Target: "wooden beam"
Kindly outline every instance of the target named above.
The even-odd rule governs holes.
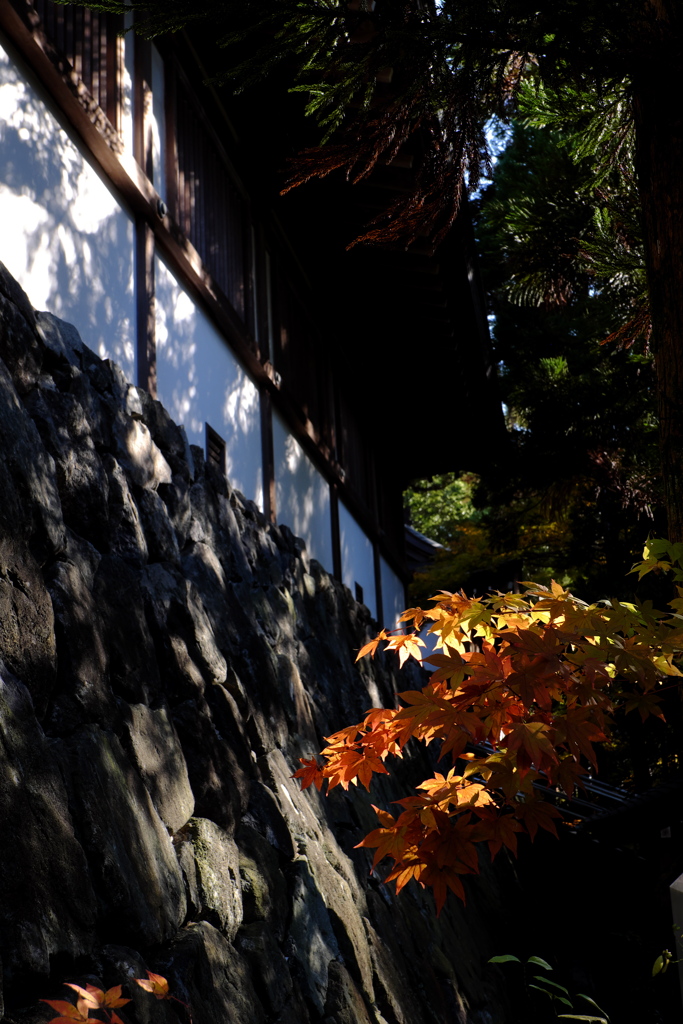
[[[265,518],[270,522],[277,523],[277,515],[273,431],[272,402],[269,390],[262,388],[260,394],[261,447],[262,453],[263,493],[263,510]]]

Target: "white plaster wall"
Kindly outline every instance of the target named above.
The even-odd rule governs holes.
[[[380,557],[380,564],[384,625],[385,629],[394,629],[398,627],[398,617],[406,608],[405,588],[402,582],[383,557]]]
[[[327,571],[332,572],[333,568],[329,485],[318,471],[280,418],[273,414],[273,434],[277,519],[278,523],[286,525],[299,537],[305,541],[308,554],[320,562]]]
[[[120,364],[129,380],[135,381],[134,231],[132,219],[63,129],[47,105],[0,43],[0,259],[28,294],[30,301],[38,310],[46,310],[75,325],[90,348]]]
[[[184,425],[190,442],[205,448],[205,422],[209,424],[226,441],[226,472],[232,485],[263,509],[262,459],[259,396],[256,386],[229,349],[227,343],[158,255],[155,259],[157,369],[159,398],[176,421]]]
[[[372,544],[362,529],[342,502],[339,502],[339,518],[342,580],[355,597],[355,582],[363,588],[363,602],[371,612],[373,618],[377,618],[377,607],[373,549]]]

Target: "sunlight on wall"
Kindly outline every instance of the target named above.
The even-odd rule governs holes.
[[[129,380],[135,381],[134,231],[132,221],[7,53],[0,45],[0,259],[19,282],[36,309],[48,311],[75,325],[90,348],[120,364]]]
[[[190,442],[205,448],[205,425],[206,421],[226,442],[226,471],[232,485],[263,509],[262,463],[259,394],[257,388],[233,355],[222,337],[180,284],[165,263],[157,255],[155,259],[157,368],[159,397],[176,421],[184,425]]]
[[[342,581],[356,597],[355,584],[358,583],[363,588],[363,602],[371,612],[373,618],[377,618],[377,608],[373,548],[372,543],[341,501],[339,507],[339,517]]]
[[[397,628],[399,615],[407,608],[406,601],[405,588],[401,580],[390,567],[383,557],[380,557],[380,564],[384,626],[387,630]]]
[[[273,414],[273,437],[275,472],[277,517],[278,523],[287,525],[295,535],[304,539],[309,556],[319,561],[329,573],[333,568],[329,486],[279,417]]]

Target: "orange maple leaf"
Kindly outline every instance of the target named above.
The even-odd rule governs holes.
[[[413,878],[419,881],[420,877],[424,870],[424,866],[418,862],[406,865],[402,863],[397,864],[395,868],[387,875],[385,882],[396,881],[396,894],[398,895],[408,882]]]
[[[400,668],[404,665],[407,660],[411,656],[419,661],[421,660],[420,647],[424,648],[427,644],[416,634],[411,633],[409,634],[401,634],[391,638],[387,645],[387,650],[394,650],[398,651]]]
[[[85,988],[73,983],[64,983],[79,994],[84,1005],[96,1009],[103,1007],[111,1008],[124,1006],[131,1001],[127,998],[122,998],[122,986],[120,985],[109,988],[106,992],[94,986],[87,984]]]
[[[300,763],[304,766],[296,771],[290,778],[301,778],[301,789],[305,791],[312,783],[319,792],[324,781],[323,768],[319,763],[316,758],[304,759],[306,758],[299,758]]]
[[[440,652],[436,652],[423,660],[428,664],[437,666],[436,671],[431,675],[432,682],[445,681],[453,680],[457,685],[464,679],[465,673],[465,663],[459,652],[449,649],[446,653]]]
[[[516,723],[501,743],[511,753],[516,751],[519,770],[521,775],[533,766],[543,769],[544,765],[556,763],[559,759],[550,737],[550,727],[543,722],[537,721]]]
[[[570,752],[578,758],[581,754],[589,760],[593,766],[597,769],[597,760],[592,741],[604,741],[607,737],[593,719],[594,713],[592,708],[568,707],[565,714],[556,715],[553,720],[556,731],[556,743],[567,747]]]
[[[406,841],[407,827],[403,826],[399,827],[393,825],[388,827],[376,829],[369,833],[355,848],[367,847],[376,849],[373,861],[373,869],[384,857],[389,856],[396,862],[401,862],[406,850]]]
[[[328,764],[323,773],[328,780],[328,786],[330,790],[340,784],[347,790],[350,783],[356,785],[359,780],[368,792],[373,773],[382,774],[390,774],[375,754],[364,749],[346,748],[329,759]]]
[[[78,1000],[80,1005],[74,1005],[64,1000],[56,1000],[40,999],[57,1012],[59,1016],[51,1020],[50,1024],[63,1024],[63,1022],[70,1024],[101,1024],[101,1022],[94,1018],[90,1018],[87,1012],[87,1007],[82,1000]]]
[[[457,871],[450,867],[439,868],[429,864],[423,870],[419,880],[422,885],[429,885],[432,889],[436,906],[436,912],[438,917],[445,903],[446,898],[449,888],[465,905],[466,895],[462,882]]]
[[[413,621],[415,630],[419,630],[425,619],[425,614],[422,608],[418,607],[407,609],[400,615],[397,622],[404,622]]]
[[[355,660],[357,662],[369,653],[373,659],[381,641],[389,638],[384,630],[382,630],[375,638],[364,645],[359,651]]]
[[[169,986],[168,981],[162,976],[154,973],[147,970],[148,979],[134,979],[139,986],[152,994],[159,1000],[170,999]]]
[[[650,692],[638,694],[627,701],[625,709],[626,713],[637,709],[643,722],[649,715],[653,715],[665,721],[662,711],[658,706],[662,698],[656,694],[650,691]]]
[[[560,786],[567,795],[572,798],[576,785],[585,790],[585,781],[587,774],[586,769],[572,754],[561,759],[558,765],[547,772],[552,786]]]
[[[541,798],[529,799],[516,805],[514,812],[516,817],[520,819],[526,827],[533,841],[540,827],[558,837],[556,827],[553,819],[561,818],[561,814],[556,807]]]
[[[523,827],[512,814],[493,813],[485,810],[476,812],[482,817],[476,828],[475,836],[477,841],[487,841],[492,862],[504,844],[515,856],[517,852],[517,834],[523,831]]]

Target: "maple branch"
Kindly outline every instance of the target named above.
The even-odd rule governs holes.
[[[375,807],[381,825],[357,845],[376,849],[373,867],[386,856],[394,862],[386,880],[395,880],[398,893],[410,879],[433,890],[439,912],[449,890],[464,900],[465,892],[459,876],[479,871],[477,844],[487,843],[492,858],[504,846],[516,855],[518,834],[525,833],[533,840],[540,828],[557,835],[556,822],[562,813],[538,793],[539,782],[570,798],[590,767],[597,772],[596,745],[609,738],[614,710],[637,710],[643,720],[652,715],[663,719],[659,695],[677,684],[662,685],[662,677],[683,675],[673,660],[683,654],[683,587],[667,613],[619,601],[587,605],[553,581],[550,589],[528,581],[524,594],[498,592],[478,599],[443,591],[434,597],[432,609],[408,608],[398,621],[413,623],[414,632],[392,636],[384,630],[360,650],[359,658],[380,650],[397,651],[401,666],[410,657],[437,667],[423,688],[397,694],[402,703],[395,709],[370,709],[363,721],[327,737],[321,763],[315,758],[301,760],[303,767],[294,773],[304,789],[362,784],[368,791],[374,774],[390,774],[384,763],[388,757],[400,757],[409,739],[440,743],[441,757],[466,763],[461,775],[452,770],[418,784],[415,795],[396,801],[403,809],[397,818]],[[669,571],[683,582],[683,546],[651,541],[634,572]],[[416,631],[426,620],[432,623],[428,632],[436,637],[436,651],[423,659],[424,642]],[[491,752],[479,758],[465,748],[487,744]]]

